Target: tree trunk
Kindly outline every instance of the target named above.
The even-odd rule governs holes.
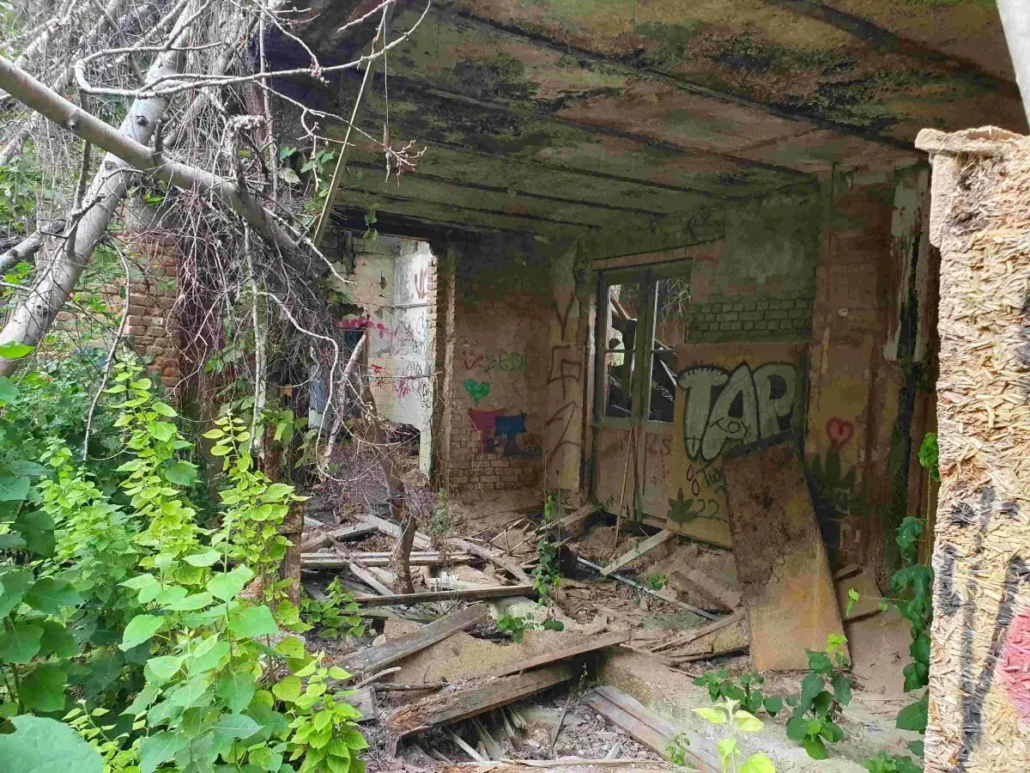
[[[286,588],[287,597],[293,603],[299,607],[301,590],[301,547],[303,531],[305,507],[306,502],[298,502],[293,505],[283,523],[282,532],[291,543],[287,551],[280,568],[281,577],[292,582]]]
[[[146,146],[168,107],[170,100],[160,97],[136,100],[128,111],[118,131],[87,114],[5,60],[0,59],[0,88],[52,120],[108,151],[91,183],[83,200],[88,209],[74,229],[74,243],[71,257],[58,245],[50,245],[48,265],[37,262],[37,275],[27,297],[18,304],[0,334],[0,344],[19,343],[35,346],[42,340],[57,313],[70,295],[127,190],[128,175],[124,159],[110,150],[111,141],[99,142],[103,134],[112,135],[141,148],[149,156]],[[184,51],[169,49],[156,58],[147,74],[148,84],[179,73],[184,60]],[[182,14],[171,34],[171,41],[178,44],[185,31],[181,26],[188,17]],[[19,360],[0,360],[0,375],[10,375],[17,368]],[[104,131],[97,127],[87,130],[91,123],[100,124]]]

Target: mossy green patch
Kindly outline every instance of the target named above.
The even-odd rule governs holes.
[[[635,34],[646,40],[657,44],[657,48],[652,52],[648,53],[646,57],[658,64],[673,65],[689,57],[689,44],[709,25],[701,20],[691,20],[682,24],[669,24],[652,21],[637,24],[634,29]]]

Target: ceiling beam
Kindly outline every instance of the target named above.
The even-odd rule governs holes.
[[[610,211],[617,211],[656,218],[666,217],[675,213],[621,206],[565,197],[534,193],[507,186],[496,186],[457,180],[419,171],[412,174],[419,179],[457,188],[511,196],[514,192],[514,197],[523,197],[536,200]],[[349,167],[382,173],[382,166],[358,161],[350,161]],[[372,189],[362,188],[371,193],[376,193]]]
[[[879,51],[899,54],[918,62],[939,65],[948,69],[949,73],[985,90],[992,90],[1006,97],[1019,98],[1016,84],[988,73],[972,61],[951,56],[922,43],[902,37],[866,19],[830,7],[817,0],[763,0],[766,4],[784,8],[796,14],[822,22],[852,35]]]
[[[890,147],[911,152],[911,143],[861,128],[823,118],[801,109],[769,104],[743,96],[702,86],[682,78],[675,77],[649,67],[631,64],[619,59],[606,57],[586,49],[557,41],[543,34],[529,32],[513,24],[498,21],[463,10],[452,8],[438,13],[462,20],[471,25],[526,42],[530,42],[560,54],[575,56],[598,65],[620,70],[641,79],[654,80],[695,95],[733,103],[754,108],[774,116],[860,138]]]

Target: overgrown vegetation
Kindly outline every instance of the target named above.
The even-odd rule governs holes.
[[[123,448],[118,467],[77,463],[70,444],[82,428],[72,412],[55,414],[55,434],[46,439],[12,431],[51,409],[65,383],[61,371],[29,374],[18,387],[1,380],[0,450],[5,461],[0,507],[5,564],[0,573],[0,674],[0,715],[11,720],[16,732],[2,738],[0,753],[31,761],[44,754],[82,762],[75,770],[161,770],[361,771],[359,752],[365,745],[344,692],[331,692],[327,680],[347,680],[346,671],[321,667],[319,657],[283,629],[295,624],[292,605],[274,604],[285,588],[275,577],[284,542],[274,525],[297,498],[291,486],[273,483],[253,468],[248,433],[237,418],[227,415],[218,420],[222,481],[217,512],[205,513],[187,497],[196,475],[193,444],[180,433],[176,411],[160,399],[138,365],[119,364],[102,404],[95,443]],[[42,466],[22,456],[43,441]],[[41,733],[49,739],[46,749],[37,744]],[[58,716],[75,732],[62,732]]]
[[[344,591],[337,576],[327,587],[324,599],[313,599],[305,591],[301,597],[300,617],[303,623],[293,628],[297,633],[314,628],[334,633],[342,632],[349,637],[361,637],[365,629],[359,614],[360,608],[354,600],[352,594]]]
[[[563,507],[559,494],[549,493],[545,502],[543,525],[544,531],[537,544],[537,551],[538,563],[534,571],[534,588],[542,601],[546,602],[550,596],[560,585],[561,575],[559,561],[558,548],[551,536],[549,526],[562,517]]]
[[[531,613],[524,616],[512,615],[502,615],[498,617],[497,624],[498,630],[508,635],[516,643],[522,643],[525,631],[539,629],[559,632],[564,630],[564,624],[560,621],[549,617],[543,621],[537,621]]]
[[[730,699],[724,699],[711,708],[698,708],[693,711],[714,725],[725,725],[726,733],[716,746],[720,757],[723,773],[775,773],[775,767],[767,755],[760,753],[749,756],[746,760],[741,761],[738,741],[739,733],[755,733],[762,730],[763,724],[757,717],[745,710],[739,709],[737,701]]]
[[[740,676],[739,683],[730,677],[727,669],[723,668],[713,671],[709,671],[694,680],[694,684],[706,688],[712,701],[717,702],[721,700],[734,700],[746,711],[756,715],[763,710],[774,718],[782,709],[783,699],[778,696],[765,696],[761,689],[765,680],[761,675],[754,673],[745,673]]]

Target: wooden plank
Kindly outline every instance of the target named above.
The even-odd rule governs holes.
[[[484,599],[520,596],[534,597],[537,593],[533,585],[518,585],[514,586],[498,586],[468,589],[422,592],[377,596],[365,596],[355,597],[354,601],[363,606],[380,606],[414,604],[420,603],[464,599]]]
[[[353,673],[370,673],[379,670],[428,647],[474,625],[489,616],[489,607],[484,604],[476,604],[454,612],[409,634],[376,646],[369,647],[346,656],[336,664]]]
[[[367,584],[371,588],[384,596],[389,596],[393,594],[393,589],[385,585],[374,575],[366,569],[353,563],[349,563],[347,566],[350,572]]]
[[[406,735],[463,720],[514,702],[552,687],[571,678],[572,670],[565,666],[559,665],[535,670],[518,675],[498,678],[464,689],[436,694],[399,708],[386,717],[383,723],[393,738],[398,739]]]
[[[689,730],[677,727],[652,712],[635,699],[615,688],[603,686],[589,692],[583,697],[586,703],[642,743],[665,757],[667,747],[678,733],[682,733],[689,742],[685,752],[686,759],[695,768],[705,773],[719,773],[722,769],[718,754],[711,742]]]
[[[447,543],[454,546],[459,550],[469,553],[492,563],[509,573],[520,583],[527,584],[533,582],[527,573],[515,562],[509,560],[482,546],[470,541],[459,539],[450,539]]]
[[[640,522],[646,525],[673,532],[679,536],[683,536],[700,543],[709,544],[724,549],[732,549],[733,546],[731,540],[725,540],[712,537],[707,539],[698,536],[691,531],[689,523],[679,524],[669,519],[662,517],[651,516],[646,514],[641,517]]]
[[[740,592],[730,587],[725,583],[697,568],[684,571],[677,570],[669,573],[669,581],[675,587],[691,594],[692,599],[700,598],[709,601],[715,606],[732,612],[741,604],[741,597]]]
[[[697,627],[690,630],[684,634],[669,641],[652,648],[655,653],[675,646],[688,644],[697,639],[731,625],[744,618],[745,612],[739,611],[734,614],[721,619],[707,625]]]
[[[844,634],[827,556],[798,452],[775,436],[761,443],[738,447],[724,455],[723,469],[726,480],[730,522],[739,585],[750,623],[752,659],[756,670],[805,670],[808,666],[805,650],[823,650],[829,634]]]
[[[635,547],[602,569],[601,573],[604,577],[608,575],[656,548],[676,536],[671,531],[663,530],[643,541]]]
[[[697,638],[688,644],[678,646],[675,650],[667,650],[660,654],[677,664],[691,662],[748,650],[750,643],[750,635],[747,618],[743,615],[734,619],[731,624]]]
[[[333,541],[343,541],[360,538],[376,531],[376,527],[370,524],[357,524],[339,528],[316,536],[302,544],[302,552],[311,552]]]
[[[342,568],[353,562],[368,567],[387,567],[391,565],[393,560],[391,556],[369,556],[365,554],[351,554],[345,557],[327,553],[303,553],[301,558],[303,566],[310,568]],[[419,555],[413,554],[409,562],[411,566],[438,566],[466,565],[472,563],[473,557],[466,554],[427,554]]]
[[[567,645],[538,656],[504,665],[488,671],[481,675],[485,677],[499,677],[526,671],[535,667],[558,661],[563,661],[590,652],[617,645],[629,640],[631,634],[627,631],[621,631],[602,636],[588,636],[584,640]]]
[[[591,502],[579,508],[572,513],[550,524],[542,524],[539,530],[556,529],[560,536],[563,531],[574,531],[580,526],[592,515],[602,509],[601,503]]]
[[[400,526],[397,524],[370,514],[362,514],[357,517],[363,521],[373,526],[380,531],[390,536],[399,537],[401,532]],[[427,536],[420,532],[416,532],[414,540],[414,548],[427,549],[431,547],[431,541]]]
[[[351,695],[345,697],[344,700],[359,710],[363,716],[357,720],[360,723],[373,721],[377,719],[379,714],[377,697],[374,691],[370,686],[356,691]]]

